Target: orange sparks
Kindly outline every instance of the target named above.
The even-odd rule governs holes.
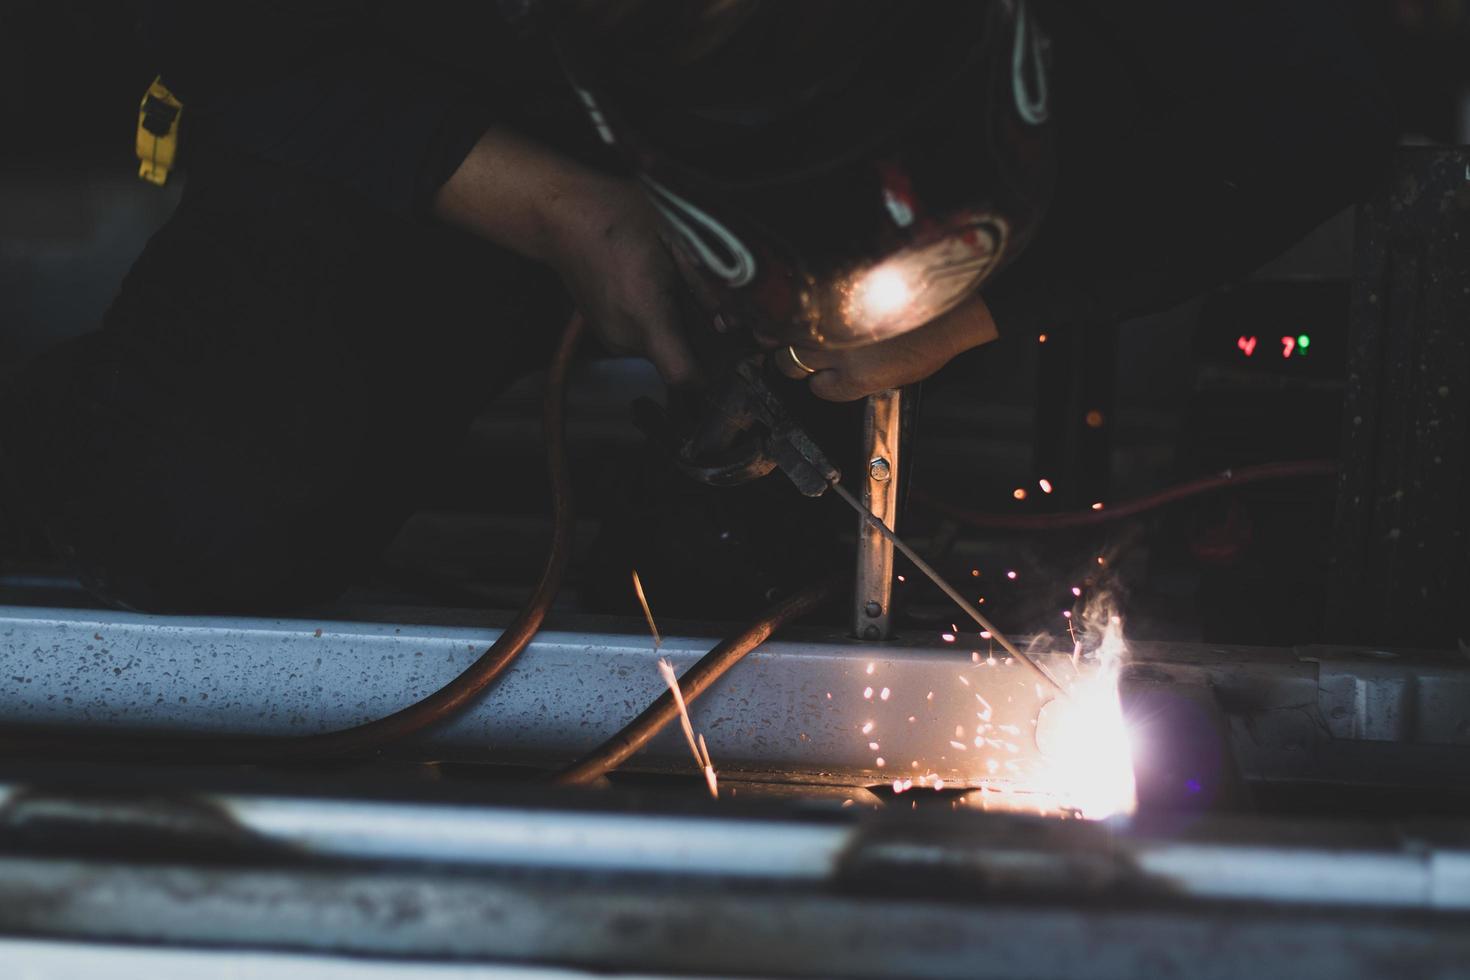
[[[1045,332],[1038,335],[1038,343],[1044,344],[1048,341],[1048,336]]]
[[[698,737],[698,744],[703,763],[703,769],[708,788],[713,798],[718,799],[719,795],[717,776],[707,746],[704,736],[701,732]]]
[[[1091,509],[1094,511],[1098,511],[1103,510],[1104,506],[1103,502],[1098,501],[1091,504]]]
[[[658,670],[670,689],[678,709],[682,729],[697,764],[703,772],[712,796],[718,798],[717,779],[702,734],[696,739],[681,688],[671,663],[665,658],[660,658],[657,663]]]
[[[1017,572],[1013,570],[1006,571],[1006,578],[1013,581],[1017,579]]]
[[[1012,494],[1013,498],[1019,501],[1027,499],[1027,491],[1023,488],[1017,487]]]
[[[1072,594],[1076,597],[1080,597],[1082,593],[1081,587],[1077,587],[1073,586],[1071,590]]]
[[[661,646],[661,637],[653,616],[638,573],[635,568],[632,572],[632,580],[637,598],[642,608],[648,626],[654,639],[655,651]]]
[[[1051,494],[1053,491],[1053,485],[1048,479],[1044,478],[1039,480],[1039,485],[1042,491],[1046,494]]]

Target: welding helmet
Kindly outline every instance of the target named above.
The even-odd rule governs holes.
[[[602,139],[625,155],[663,218],[697,292],[729,323],[742,324],[769,341],[806,347],[851,347],[889,338],[922,325],[958,304],[1019,253],[1039,224],[1052,183],[1047,44],[1025,0],[567,0],[539,5],[541,14],[580,100]]]

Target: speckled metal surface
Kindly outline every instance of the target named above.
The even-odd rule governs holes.
[[[487,627],[332,621],[159,617],[109,612],[0,607],[0,715],[8,724],[178,733],[305,734],[345,727],[388,713],[451,679],[498,634]],[[1008,665],[973,634],[942,638],[909,636],[881,644],[857,643],[841,633],[793,630],[763,645],[691,707],[721,772],[848,785],[882,785],[919,770],[957,786],[1015,780],[1037,754],[1032,725],[1045,698],[1021,667]],[[1247,779],[1417,785],[1470,778],[1470,660],[1457,653],[1409,653],[1358,647],[1261,648],[1134,643],[1124,684],[1203,692],[1219,705],[1236,766]],[[412,751],[423,757],[556,767],[608,737],[665,690],[655,660],[666,655],[681,672],[716,643],[716,628],[703,637],[671,634],[656,653],[640,622],[614,627],[605,622],[583,629],[546,629],[498,684],[461,716],[425,734]],[[669,730],[632,761],[634,769],[692,772],[681,733]],[[1071,676],[1070,657],[1046,653],[1047,666],[1063,680]],[[989,712],[992,727],[976,745],[978,715]]]
[[[191,733],[306,734],[347,727],[388,713],[444,684],[476,657],[498,633],[481,628],[334,622],[192,618],[0,608],[0,716],[15,724]],[[878,783],[928,772],[956,785],[1015,775],[1036,749],[1032,731],[1043,697],[1027,673],[999,657],[993,664],[963,643],[861,645],[835,636],[770,641],[691,706],[693,718],[721,769]],[[667,656],[681,672],[715,643],[711,639],[669,636],[657,652],[646,635],[546,630],[477,705],[423,737],[426,751],[511,764],[552,765],[564,762],[615,732],[665,690],[655,660]],[[637,760],[644,769],[684,769],[690,764],[681,733],[663,732]],[[978,713],[988,713],[996,738],[976,740]],[[1056,669],[1070,672],[1070,657],[1055,656]]]

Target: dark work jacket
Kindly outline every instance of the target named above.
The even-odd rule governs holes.
[[[1159,311],[1268,260],[1365,190],[1386,158],[1395,135],[1386,94],[1343,0],[1034,0],[1051,39],[1058,162],[1056,193],[1041,232],[1029,250],[985,289],[1002,334],[1064,328]],[[162,72],[187,105],[188,137],[278,163],[339,183],[375,206],[417,219],[484,130],[496,124],[526,132],[580,158],[611,167],[545,45],[506,26],[491,0],[266,0],[249,4],[157,0],[143,25]]]

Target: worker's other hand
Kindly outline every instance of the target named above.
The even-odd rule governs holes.
[[[593,330],[613,352],[646,356],[669,384],[680,385],[695,380],[695,363],[682,331],[676,300],[681,281],[651,206],[635,183],[595,171],[511,131],[493,129],[484,134],[459,168],[438,191],[432,204],[436,216],[528,257],[547,263],[559,273]]]
[[[981,297],[976,295],[930,323],[893,338],[866,346],[844,350],[797,350],[800,361],[814,372],[809,374],[800,368],[785,348],[772,352],[779,370],[788,377],[798,380],[806,377],[813,392],[823,399],[836,402],[852,401],[880,391],[903,386],[928,378],[960,353],[996,339],[997,332],[989,310]]]

